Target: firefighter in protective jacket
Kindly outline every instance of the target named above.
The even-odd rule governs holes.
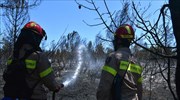
[[[14,84],[5,84],[3,88],[4,89],[4,100],[6,100],[5,98],[10,98],[9,100],[17,99],[22,100],[20,99],[26,100],[30,99],[31,100],[47,100],[47,92],[44,87],[44,86],[48,88],[50,91],[54,91],[58,92],[60,90],[61,86],[56,82],[52,67],[47,57],[42,51],[40,47],[41,40],[45,37],[46,39],[46,33],[42,27],[36,23],[32,21],[30,22],[29,22],[22,28],[21,32],[18,37],[16,42],[15,43],[14,51],[13,52],[13,56],[8,60],[8,64],[12,63],[12,59],[15,60],[23,58],[27,53],[29,53],[28,57],[25,60],[26,68],[29,74],[29,75],[26,79],[26,81],[29,87],[33,89],[32,95],[30,97],[23,97],[23,95],[19,96],[17,94],[17,97],[15,91],[13,94],[13,88],[15,88],[16,87],[12,86]]]
[[[142,67],[136,64],[131,58],[132,58],[130,49],[129,48],[131,42],[134,38],[134,32],[133,28],[129,25],[127,24],[123,24],[125,25],[121,25],[116,31],[114,35],[113,46],[114,44],[114,52],[110,53],[106,59],[105,64],[102,69],[102,71],[100,81],[96,95],[97,99],[98,100],[142,100],[142,77],[141,75],[142,71]]]

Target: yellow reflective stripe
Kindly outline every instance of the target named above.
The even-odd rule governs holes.
[[[138,83],[142,83],[143,79],[141,76],[138,80]]]
[[[133,38],[133,35],[121,35],[122,38]]]
[[[11,64],[12,63],[12,59],[10,59],[7,61],[7,65]]]
[[[127,70],[130,68],[127,66],[130,66],[129,62],[125,61],[121,61],[120,64],[119,69],[123,70]],[[128,68],[128,69],[127,69],[127,68]]]
[[[125,27],[129,34],[131,34],[131,30],[130,30],[129,26],[125,26]]]
[[[42,72],[40,74],[41,79],[42,78],[46,76],[52,72],[53,71],[51,67],[48,68]]]
[[[139,74],[143,73],[142,72],[142,68],[138,65],[134,64],[132,64],[126,61],[121,61],[120,64],[120,68],[121,70],[125,70]],[[128,65],[128,63],[129,64],[129,68]],[[127,68],[128,68],[128,69],[127,70]]]
[[[26,66],[26,68],[31,69],[35,69],[36,67],[36,61],[35,60],[31,60],[27,59],[25,60]]]
[[[126,67],[126,70],[129,63],[130,62],[125,61],[121,61],[120,63],[120,67],[125,67]],[[122,68],[120,68],[120,69],[121,69]]]
[[[107,72],[108,72],[114,76],[117,74],[117,71],[111,67],[107,66],[103,66],[103,69],[101,69]]]
[[[136,73],[141,74],[142,73],[142,69],[139,65],[135,64],[131,64],[130,69],[131,71]]]
[[[36,67],[36,62],[37,61],[33,60],[26,59],[25,62],[26,64],[26,68],[33,69],[37,68]],[[10,59],[7,61],[7,65],[8,65],[12,63],[12,59]]]

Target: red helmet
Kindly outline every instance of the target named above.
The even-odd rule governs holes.
[[[129,43],[130,42],[134,39],[134,32],[133,28],[129,25],[128,24],[124,24],[120,26],[116,31],[114,35],[115,35],[115,37],[122,39],[128,39]]]
[[[43,33],[43,30],[41,26],[36,23],[32,21],[28,22],[23,28],[23,29],[27,29],[32,31],[43,37],[44,36],[46,35]]]

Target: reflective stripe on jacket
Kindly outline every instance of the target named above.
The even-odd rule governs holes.
[[[35,70],[36,66],[36,62],[37,63],[35,60],[27,59],[25,60],[26,68],[31,70]],[[52,72],[53,71],[51,66],[48,67],[50,68],[48,68],[43,71],[39,73],[39,76],[42,78],[46,76]],[[12,60],[13,59],[9,59],[7,63],[8,65],[11,64]]]
[[[110,54],[109,55],[106,60],[104,67],[103,65],[101,76],[99,85],[97,91],[97,95],[96,93],[97,100],[113,100],[112,93],[112,86],[115,75],[118,74],[122,77],[124,76],[123,82],[122,83],[121,92],[121,96],[122,100],[141,100],[142,96],[142,76],[141,78],[142,69],[140,65],[134,64],[128,62],[130,57],[131,57],[131,53],[129,48],[121,48],[116,51]],[[125,75],[124,75],[125,71],[126,73]],[[126,71],[127,69],[127,72]]]
[[[122,70],[126,71],[126,70],[133,73],[137,73],[137,74],[141,75],[142,71],[142,70],[141,66],[140,66],[136,64],[129,63],[128,61],[121,61],[120,64],[119,69]],[[103,66],[103,69],[102,70],[106,71],[114,76],[117,74],[117,71],[113,68],[109,66],[105,66],[107,65]],[[138,80],[138,82],[140,82],[141,84],[142,80],[142,78],[141,76]]]
[[[47,92],[44,87],[45,86],[51,91],[55,91],[58,86],[58,84],[55,79],[55,77],[53,71],[53,70],[49,61],[45,54],[40,52],[36,52],[32,53],[26,60],[25,58],[26,68],[27,68],[29,73],[31,74],[29,75],[31,76],[27,77],[27,81],[28,85],[32,88],[38,81],[40,81],[35,88],[31,97],[33,99],[47,99]],[[8,59],[7,64],[9,64],[13,61],[11,60],[9,60]]]

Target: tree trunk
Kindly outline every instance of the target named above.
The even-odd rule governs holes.
[[[177,47],[177,62],[176,73],[175,77],[176,83],[176,89],[178,98],[180,99],[180,0],[169,0],[169,4],[171,15],[173,27],[173,29],[176,41]]]

